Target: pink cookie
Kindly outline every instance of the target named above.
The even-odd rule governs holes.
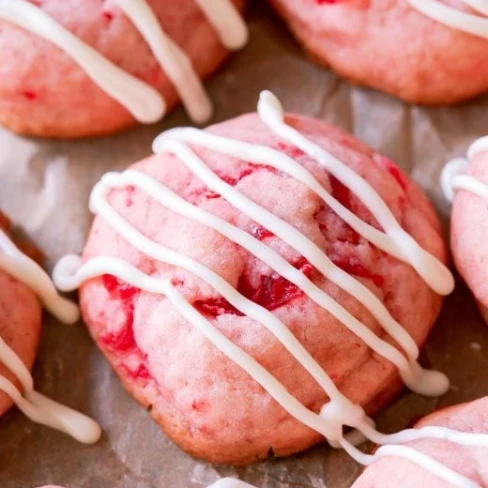
[[[331,68],[345,78],[392,94],[408,102],[437,105],[450,104],[473,97],[488,90],[488,67],[486,63],[487,40],[446,25],[436,12],[436,18],[431,18],[410,4],[409,0],[269,0],[283,17],[298,40],[313,59],[322,64]],[[464,26],[480,18],[461,0],[440,0],[441,8],[452,7],[451,15]],[[421,6],[437,9],[431,1],[414,0]],[[464,16],[467,11],[473,14],[467,21]]]
[[[451,247],[456,267],[470,288],[476,299],[484,319],[488,322],[488,286],[486,266],[488,259],[488,246],[484,245],[488,234],[488,224],[487,220],[488,210],[487,201],[480,196],[468,190],[461,189],[457,191],[452,209],[451,224]],[[488,152],[483,152],[473,157],[468,167],[468,175],[472,177],[473,181],[488,184]]]
[[[80,291],[82,313],[91,333],[127,388],[140,403],[149,409],[168,435],[189,453],[216,462],[243,464],[271,454],[282,456],[301,451],[320,441],[322,437],[293,418],[241,368],[225,356],[180,314],[164,296],[143,291],[107,274],[84,283]],[[328,312],[246,250],[205,225],[172,212],[138,188],[129,186],[110,192],[109,201],[112,207],[150,240],[196,260],[220,276],[243,295],[274,314],[295,335],[345,395],[372,414],[389,402],[401,387],[396,367],[370,349]],[[438,314],[442,301],[409,265],[392,257],[369,243],[333,212],[315,192],[295,179],[261,162],[254,165],[202,147],[190,146],[223,181],[295,228],[325,252],[335,265],[364,284],[379,299],[419,344],[423,343]],[[172,286],[222,333],[266,368],[304,405],[317,413],[327,396],[270,332],[257,322],[234,308],[217,291],[190,272],[152,259],[130,245],[104,218],[96,217],[84,253],[84,262],[101,255],[123,259],[154,279],[171,280]],[[394,163],[342,131],[310,118],[288,114],[286,122],[338,158],[366,180],[379,193],[402,226],[426,250],[444,262],[447,253],[439,233],[439,223],[425,195]],[[326,279],[300,254],[206,186],[174,156],[164,152],[131,167],[160,182],[192,204],[238,227],[274,250],[377,335],[389,341],[371,313],[337,285]],[[319,183],[357,217],[377,228],[378,224],[357,197],[315,161],[299,149],[279,138],[253,113],[210,127],[207,132],[272,148],[291,157],[313,174]]]
[[[34,363],[40,338],[42,313],[42,308],[36,295],[28,286],[12,277],[0,268],[0,336],[30,369]],[[0,391],[0,415],[6,412],[13,404],[10,397]],[[4,365],[0,363],[0,375],[4,376],[19,387],[20,385],[15,377]],[[30,245],[23,245],[21,250],[34,259],[40,259],[41,257],[38,251]],[[0,211],[0,229],[8,232],[11,226],[9,221]]]
[[[13,25],[12,19],[3,20],[13,6],[0,5],[0,49],[2,56],[0,71],[0,123],[19,133],[38,136],[71,138],[110,134],[136,124],[135,116],[104,89],[100,87],[74,59],[51,41],[31,31],[36,27],[41,27],[51,34],[58,31],[51,24],[52,20],[70,32],[127,75],[132,75],[140,85],[137,92],[127,95],[125,88],[125,99],[137,104],[148,90],[152,90],[145,112],[151,111],[151,119],[143,122],[155,122],[158,118],[156,106],[164,98],[168,109],[174,107],[180,99],[174,85],[183,86],[181,82],[171,83],[166,70],[162,69],[149,45],[135,26],[115,1],[85,0],[81,9],[77,0],[32,1],[48,19],[41,18],[36,12],[36,18],[28,21],[28,26]],[[195,0],[146,0],[165,34],[177,44],[187,56],[188,66],[192,66],[196,74],[195,83],[213,73],[227,57],[228,51],[223,45],[216,30]],[[121,81],[106,72],[100,77],[111,85],[123,85]],[[224,0],[221,4],[225,2],[243,9],[245,0]],[[135,15],[145,28],[150,25],[139,11]],[[26,10],[19,10],[16,14],[22,19],[28,19]],[[98,68],[99,63],[90,58],[90,69]],[[64,46],[71,45],[64,34],[60,42]],[[187,82],[190,77],[185,71],[181,77]],[[160,47],[164,43],[159,40],[155,43]],[[163,57],[167,60],[172,57],[166,53]]]
[[[416,488],[420,487],[437,488],[449,488],[454,486],[449,482],[444,481],[427,470],[408,460],[396,457],[388,457],[379,460],[371,466],[367,468],[353,486],[353,488]],[[411,442],[405,445],[412,447],[458,473],[472,480],[482,487],[488,487],[488,473],[486,469],[486,460],[488,456],[488,448],[482,447],[465,446],[447,441],[429,438]],[[468,403],[450,407],[435,412],[421,420],[415,427],[436,426],[446,427],[457,431],[471,433],[488,434],[488,397]]]

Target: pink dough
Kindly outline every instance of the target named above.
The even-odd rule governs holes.
[[[0,66],[0,123],[17,132],[33,135],[59,137],[78,137],[109,134],[133,125],[135,121],[130,113],[94,83],[72,58],[47,40],[4,21],[0,21],[0,51],[2,55]],[[142,80],[150,84],[163,94],[169,108],[173,107],[178,100],[175,90],[155,59],[149,47],[130,21],[113,0],[84,0],[82,9],[77,0],[35,0],[36,4],[58,22],[117,65]],[[163,29],[188,55],[200,77],[205,78],[218,68],[227,56],[227,52],[221,44],[216,33],[194,0],[147,0],[155,13]],[[234,0],[241,9],[246,0]]]
[[[287,414],[261,387],[182,318],[165,297],[141,291],[107,275],[90,281],[81,288],[81,305],[90,332],[128,389],[153,415],[167,433],[188,452],[212,461],[239,464],[265,457],[271,453],[282,456],[300,451],[321,440],[320,436]],[[154,241],[193,258],[216,272],[247,296],[268,309],[283,321],[318,361],[346,395],[373,413],[388,402],[401,388],[396,368],[372,351],[328,313],[246,251],[213,230],[171,212],[139,190],[130,187],[111,192],[110,201],[117,212]],[[195,150],[225,181],[308,236],[338,265],[368,286],[421,345],[439,313],[441,300],[409,266],[379,251],[353,231],[306,186],[266,165],[255,166],[196,146]],[[317,412],[327,399],[319,387],[263,326],[239,314],[210,287],[190,273],[153,260],[134,249],[102,218],[96,217],[85,249],[84,260],[102,255],[122,258],[150,275],[171,279],[188,300],[210,319],[217,328],[267,368],[305,405]],[[394,163],[343,132],[314,119],[289,114],[288,122],[357,171],[379,192],[401,224],[426,249],[443,261],[446,255],[436,217],[425,195]],[[381,337],[382,330],[372,316],[350,296],[317,273],[304,258],[210,190],[175,157],[166,153],[149,158],[132,166],[165,184],[185,199],[256,236],[279,253]],[[210,132],[279,149],[295,158],[315,175],[322,185],[353,212],[373,225],[378,225],[358,199],[297,148],[281,141],[252,113],[209,128]]]
[[[269,0],[283,17],[298,40],[313,59],[320,63],[330,67],[345,78],[392,94],[409,102],[427,104],[449,104],[473,97],[488,90],[488,65],[486,61],[488,41],[446,26],[429,18],[408,4],[407,0]],[[440,0],[444,3],[461,11],[471,11],[462,0]]]
[[[36,356],[41,330],[42,308],[35,294],[29,287],[15,279],[0,268],[0,337],[13,349],[30,370],[34,362]],[[13,404],[11,398],[0,391],[0,415],[6,412]],[[14,375],[0,362],[0,374],[21,387]],[[0,211],[0,228],[7,231],[11,224]]]
[[[402,458],[394,457],[389,457],[380,460],[368,468],[351,488],[417,488],[421,487],[436,488],[452,488],[452,484],[441,479],[416,464]],[[438,461],[462,475],[471,479],[483,487],[488,487],[488,472],[486,462],[488,455],[488,448],[464,446],[446,441],[431,439],[423,439],[406,444],[414,448]],[[476,401],[443,409],[432,414],[423,419],[418,423],[417,428],[430,425],[447,427],[461,432],[488,434],[488,397]]]

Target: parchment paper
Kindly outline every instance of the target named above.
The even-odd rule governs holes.
[[[150,417],[123,389],[89,337],[83,325],[64,326],[46,316],[41,348],[34,372],[37,389],[96,418],[103,426],[104,438],[95,446],[84,446],[64,435],[34,424],[14,409],[0,419],[0,488],[27,488],[50,483],[73,488],[172,488],[203,487],[223,476],[235,476],[264,488],[341,488],[349,486],[361,470],[347,455],[321,445],[304,454],[282,460],[272,460],[241,469],[215,467],[189,457],[167,439]],[[386,95],[360,88],[354,88],[331,73],[310,63],[272,12],[261,4],[250,8],[251,41],[247,48],[235,56],[207,85],[216,106],[215,122],[255,109],[258,94],[261,89],[271,89],[281,98],[287,110],[311,115],[335,124],[351,132],[400,164],[423,186],[446,222],[449,208],[443,201],[438,182],[439,170],[449,157],[464,154],[470,141],[488,132],[488,97],[453,108],[429,109],[408,106]],[[111,138],[74,142],[54,142],[21,138],[0,130],[0,207],[18,221],[47,255],[49,267],[64,253],[81,251],[91,220],[87,205],[90,188],[107,170],[120,170],[150,153],[152,140],[162,129],[190,123],[180,108],[157,126],[139,128]],[[447,373],[452,381],[451,391],[441,399],[428,399],[406,392],[389,408],[377,417],[381,430],[392,431],[403,428],[414,418],[438,406],[476,398],[488,394],[488,328],[483,325],[470,294],[459,281],[456,292],[446,300],[444,309],[425,349],[425,362]]]

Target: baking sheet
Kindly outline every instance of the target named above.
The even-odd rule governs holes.
[[[341,488],[349,486],[361,470],[346,454],[321,445],[304,454],[282,460],[271,460],[240,469],[213,466],[190,458],[168,440],[146,412],[126,393],[90,339],[83,325],[65,326],[46,316],[41,348],[34,372],[37,389],[96,418],[101,423],[104,433],[102,440],[94,446],[84,446],[64,435],[34,424],[14,409],[0,419],[0,488],[29,488],[50,483],[72,488],[171,488],[204,487],[223,476],[235,476],[264,488]],[[355,88],[308,61],[283,26],[263,4],[250,7],[251,41],[247,48],[235,56],[207,85],[216,106],[216,121],[254,110],[260,89],[271,89],[281,98],[287,110],[315,116],[344,128],[395,160],[423,186],[446,223],[449,207],[443,200],[438,184],[439,171],[447,158],[463,154],[472,140],[486,133],[488,126],[488,96],[453,108],[429,109],[408,106],[386,95],[360,88]],[[163,129],[190,123],[180,108],[159,125],[140,128],[109,138],[77,142],[55,142],[20,138],[0,129],[0,207],[23,227],[46,254],[50,268],[63,253],[81,251],[91,220],[87,205],[90,188],[107,170],[120,170],[149,154],[153,138]],[[439,406],[476,398],[488,394],[488,328],[483,325],[470,295],[463,284],[458,283],[456,290],[446,301],[444,309],[425,349],[424,361],[447,373],[453,382],[450,392],[441,399],[427,399],[405,391],[390,408],[377,417],[380,428],[389,432],[403,428],[413,419]]]

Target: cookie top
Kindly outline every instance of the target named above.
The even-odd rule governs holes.
[[[4,61],[1,69],[0,95],[1,105],[0,122],[19,132],[44,136],[75,137],[110,133],[139,121],[145,123],[157,122],[179,99],[183,102],[191,118],[197,122],[207,121],[212,113],[212,106],[200,80],[215,70],[226,57],[228,50],[241,48],[247,39],[247,30],[239,12],[246,0],[218,0],[213,2],[181,0],[176,4],[168,0],[137,0],[129,2],[87,0],[82,10],[74,1],[46,0],[37,5],[25,0],[0,3],[0,45]]]
[[[353,81],[388,92],[409,102],[428,104],[447,104],[470,98],[488,90],[488,69],[485,62],[488,43],[488,10],[482,2],[453,0],[270,0],[289,25],[294,34],[313,59],[329,66],[341,75]]]
[[[85,265],[71,257],[58,265],[54,280],[65,290],[84,282],[80,292],[83,314],[90,331],[126,385],[182,446],[195,454],[218,461],[243,462],[273,453],[284,454],[299,451],[321,438],[287,411],[289,392],[314,413],[340,388],[342,402],[358,403],[373,413],[398,390],[398,370],[411,389],[436,395],[448,387],[445,378],[421,370],[416,361],[419,349],[438,314],[442,294],[451,291],[454,279],[442,264],[446,255],[435,214],[421,190],[389,160],[343,132],[314,119],[281,113],[278,100],[268,92],[262,94],[259,115],[249,114],[199,132],[194,129],[170,130],[154,143],[159,154],[133,166],[126,173],[106,175],[92,192],[91,209],[100,214],[95,220],[82,258]],[[276,378],[287,400],[274,402],[262,380],[267,372]],[[320,433],[333,440],[335,434],[316,415]],[[398,340],[402,353],[390,345]]]

